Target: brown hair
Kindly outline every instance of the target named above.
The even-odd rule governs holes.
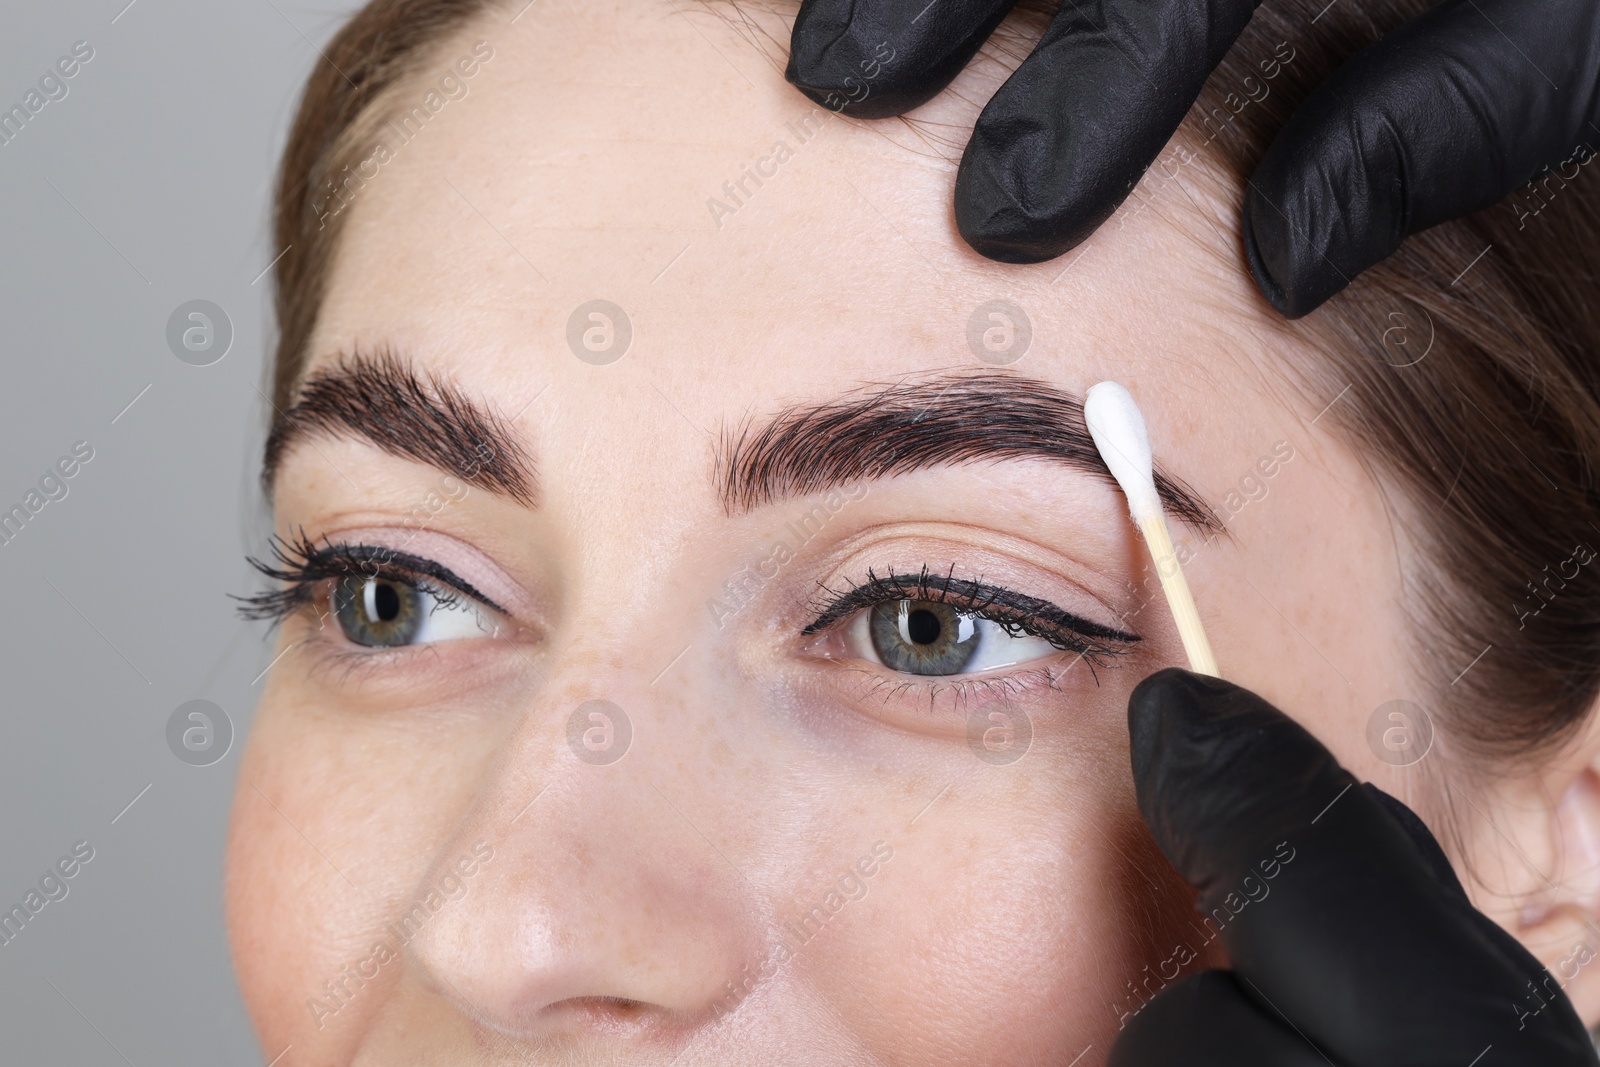
[[[1285,368],[1315,406],[1350,439],[1380,484],[1394,488],[1392,510],[1412,549],[1398,596],[1412,616],[1418,666],[1439,696],[1431,710],[1455,748],[1480,769],[1536,757],[1569,739],[1583,721],[1600,685],[1600,567],[1589,566],[1600,532],[1593,468],[1600,448],[1600,300],[1590,299],[1600,268],[1600,236],[1590,184],[1575,162],[1542,178],[1498,207],[1418,234],[1317,312],[1284,328],[1315,342],[1318,363]],[[276,233],[284,254],[276,266],[277,349],[273,397],[281,421],[299,383],[343,220],[318,214],[319,193],[369,147],[400,86],[496,0],[372,0],[337,35],[310,79],[288,139],[277,192]],[[1185,121],[1180,140],[1198,141],[1239,187],[1291,110],[1336,64],[1429,6],[1429,0],[1266,0]],[[1051,5],[1026,0],[985,52],[1015,65]],[[1122,211],[1140,210],[1183,170],[1165,153]],[[723,0],[738,15],[748,0]]]
[[[1317,342],[1318,364],[1292,370],[1382,483],[1399,490],[1392,511],[1416,547],[1397,595],[1412,617],[1418,667],[1441,701],[1432,711],[1447,729],[1455,748],[1480,768],[1535,759],[1570,739],[1585,719],[1600,687],[1600,568],[1588,566],[1600,541],[1600,503],[1593,473],[1600,450],[1600,303],[1592,299],[1600,270],[1600,236],[1591,177],[1575,174],[1594,149],[1581,146],[1572,162],[1487,211],[1419,233],[1318,312],[1291,326]],[[1213,78],[1188,120],[1242,184],[1294,106],[1342,60],[1432,5],[1426,0],[1267,0]],[[1240,107],[1238,97],[1254,93],[1270,70],[1276,74],[1261,102]],[[1284,43],[1297,54],[1283,62]]]

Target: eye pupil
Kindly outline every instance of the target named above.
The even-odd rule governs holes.
[[[908,613],[906,624],[908,635],[913,643],[920,645],[928,645],[937,641],[943,628],[939,618],[931,611],[924,608],[918,608]]]
[[[401,603],[399,595],[391,583],[377,583],[373,596],[374,613],[378,621],[389,622],[398,617],[401,609]]]

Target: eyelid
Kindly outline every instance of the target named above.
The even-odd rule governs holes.
[[[357,575],[397,578],[435,594],[461,595],[514,621],[513,614],[450,568],[431,559],[377,544],[333,540],[325,534],[320,545],[311,541],[301,529],[290,539],[274,537],[270,544],[275,563],[248,558],[248,562],[263,575],[280,583],[280,588],[246,597],[234,597],[241,601],[240,614],[247,618],[281,620],[311,603],[330,582]]]
[[[360,544],[335,544],[333,557],[345,561],[364,562],[369,559],[382,559],[376,571],[362,571],[370,577],[379,576],[418,579],[408,583],[436,595],[440,592],[438,585],[445,586],[445,592],[459,593],[509,617],[511,613],[450,569],[430,559],[390,549],[385,546]]]
[[[509,617],[524,618],[538,614],[537,598],[502,567],[494,556],[473,544],[441,530],[412,524],[392,525],[363,522],[355,525],[327,526],[321,540],[370,543],[394,549],[409,556],[427,560],[448,571],[469,581],[485,604],[494,607]]]

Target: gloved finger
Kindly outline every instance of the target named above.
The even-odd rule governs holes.
[[[1362,271],[1392,253],[1409,234],[1491,205],[1570,154],[1579,141],[1600,139],[1600,12],[1595,0],[1447,0],[1349,60],[1302,103],[1260,162],[1247,189],[1244,217],[1247,256],[1259,288],[1276,309],[1292,319],[1314,310]]]
[[[1470,1063],[1492,1044],[1515,1063],[1593,1064],[1595,1053],[1573,1009],[1540,964],[1520,944],[1471,907],[1455,880],[1444,882],[1406,828],[1307,731],[1256,695],[1224,681],[1174,669],[1155,673],[1136,688],[1128,706],[1133,768],[1141,812],[1162,852],[1197,890],[1208,937],[1221,939],[1240,983],[1274,1007],[1335,1063],[1409,1065]]]
[[[1211,970],[1183,979],[1159,991],[1125,1021],[1106,1062],[1107,1067],[1327,1067],[1323,1055],[1266,1006],[1252,999],[1227,971]]]
[[[786,78],[809,97],[829,108],[865,118],[881,118],[905,113],[935,96],[953,80],[1017,0],[804,0],[793,26]]]
[[[1064,0],[1040,43],[991,99],[979,117],[958,169],[955,198],[956,221],[962,236],[981,254],[1003,262],[1032,263],[1058,256],[1084,240],[1115,211],[1171,137],[1209,75],[1247,23],[1258,0]]]

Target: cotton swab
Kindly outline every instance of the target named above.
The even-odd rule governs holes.
[[[1217,666],[1191,594],[1175,552],[1154,480],[1152,456],[1144,420],[1130,393],[1117,382],[1104,381],[1089,388],[1084,405],[1085,422],[1101,456],[1127,498],[1131,516],[1140,529],[1150,551],[1192,671],[1218,677]]]

